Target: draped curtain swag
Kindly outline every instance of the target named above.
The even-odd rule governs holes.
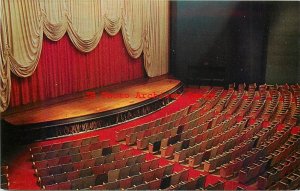
[[[8,107],[10,99],[11,83],[10,71],[20,77],[27,77],[32,75],[36,68],[40,57],[44,33],[51,41],[58,41],[67,33],[72,42],[77,49],[82,52],[89,52],[93,50],[100,41],[104,29],[111,36],[115,35],[121,30],[125,46],[130,56],[137,59],[143,52],[144,60],[144,66],[148,76],[152,77],[168,73],[168,27],[169,23],[168,14],[168,0],[52,0],[4,0],[0,2],[1,13],[0,18],[0,29],[1,35],[0,42],[1,50],[0,54],[1,66],[1,104],[0,109],[2,113]]]

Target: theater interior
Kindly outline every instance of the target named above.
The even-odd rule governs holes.
[[[0,4],[1,14],[0,18],[1,126],[1,189],[8,190],[228,190],[300,190],[300,1],[240,1],[122,0],[22,0],[1,0]]]

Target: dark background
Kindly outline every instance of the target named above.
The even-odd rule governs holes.
[[[171,1],[170,8],[171,12],[170,41],[171,46],[170,55],[170,72],[176,77],[189,84],[223,84],[223,85],[234,82],[239,83],[276,83],[280,84],[287,83],[296,83],[300,81],[300,65],[299,61],[300,49],[300,24],[299,20],[300,16],[300,2],[222,2],[190,1]]]

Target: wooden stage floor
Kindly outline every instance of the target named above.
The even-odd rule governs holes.
[[[161,79],[157,80],[146,80],[140,81],[134,84],[121,86],[122,84],[117,87],[119,88],[114,87],[92,91],[87,91],[80,97],[51,104],[46,105],[42,103],[33,108],[21,111],[17,111],[2,115],[2,118],[7,122],[13,125],[23,125],[34,124],[44,122],[48,122],[72,118],[94,114],[108,111],[129,106],[135,104],[142,103],[156,95],[158,96],[166,92],[179,85],[181,82],[174,79]]]

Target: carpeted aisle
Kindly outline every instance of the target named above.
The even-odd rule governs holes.
[[[99,135],[101,140],[110,139],[112,144],[116,143],[114,131],[134,126],[160,118],[168,114],[173,113],[193,103],[202,96],[205,91],[204,89],[189,88],[185,88],[185,92],[174,102],[158,111],[144,117],[140,118],[118,125],[112,127],[91,132],[58,139],[35,143],[21,150],[15,155],[14,160],[8,161],[9,165],[9,178],[10,184],[9,189],[36,190],[41,188],[36,183],[37,179],[34,175],[34,171],[30,160],[30,156],[28,148],[32,146],[45,145],[81,138],[92,136]],[[235,189],[238,183],[233,181],[230,181],[225,184],[225,188],[230,190]],[[197,170],[190,169],[189,177],[194,177],[204,173]],[[210,175],[206,184],[210,183],[214,183],[220,178],[214,175]],[[175,168],[176,171],[186,167],[176,163]],[[170,163],[166,159],[161,159],[161,163]],[[157,157],[148,153],[148,158]],[[128,146],[124,146],[125,148]]]

